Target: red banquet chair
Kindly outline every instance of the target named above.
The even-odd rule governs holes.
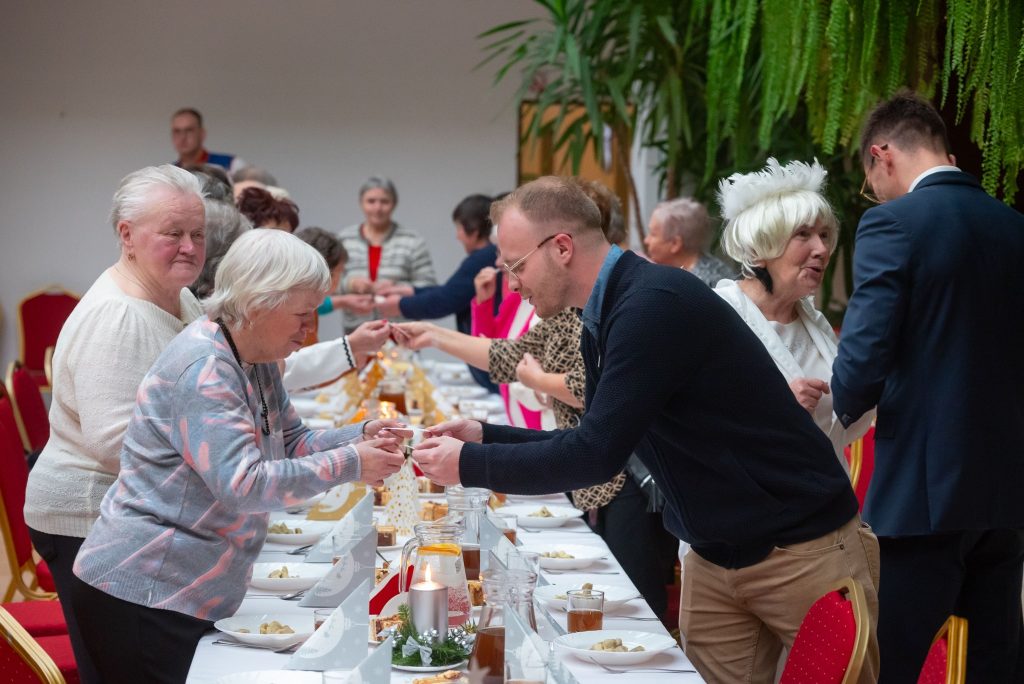
[[[31,453],[41,451],[49,438],[50,428],[45,403],[37,383],[26,368],[18,361],[14,361],[9,364],[5,379],[5,386],[12,406],[19,435],[25,451]]]
[[[45,684],[77,684],[79,679],[69,637],[65,635],[32,637],[7,610],[0,608],[0,669],[5,681],[22,683],[37,682]]]
[[[814,603],[805,615],[786,660],[779,684],[844,684],[857,681],[865,658],[869,636],[868,612],[863,591],[858,583],[851,577],[845,579]]]
[[[0,473],[4,473],[0,480],[0,531],[3,535],[5,549],[12,577],[2,600],[6,602],[11,600],[17,592],[27,599],[52,599],[56,597],[53,580],[45,561],[36,562],[23,512],[28,475],[27,461],[18,436],[12,407],[4,389],[0,386]],[[32,579],[26,583],[24,574],[28,572]]]
[[[927,655],[918,679],[918,684],[964,684],[966,679],[967,640],[968,624],[966,619],[951,615],[937,633]]]
[[[19,303],[18,310],[20,348],[20,359],[38,385],[45,390],[49,390],[49,385],[45,377],[44,360],[47,348],[55,345],[60,331],[65,321],[79,301],[79,296],[55,285],[29,294]]]

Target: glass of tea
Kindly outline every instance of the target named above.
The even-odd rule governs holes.
[[[319,629],[322,625],[330,616],[333,613],[334,609],[330,608],[322,608],[320,609],[315,609],[313,614],[314,616],[314,630]]]
[[[492,511],[489,515],[495,525],[510,542],[515,545],[517,537],[517,516],[513,513],[498,511]]]
[[[567,621],[568,633],[601,630],[603,626],[604,592],[590,589],[579,589],[566,591],[568,616]]]

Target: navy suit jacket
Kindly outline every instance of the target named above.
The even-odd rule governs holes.
[[[950,531],[1024,527],[1024,216],[986,194],[974,178],[959,171],[943,171],[924,177],[914,191],[865,212],[858,227],[854,260],[854,289],[844,321],[831,384],[835,412],[847,426],[877,403],[875,467],[863,515],[882,536],[919,535]]]

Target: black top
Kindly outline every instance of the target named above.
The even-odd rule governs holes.
[[[585,328],[580,342],[587,373],[587,409],[578,429],[548,432],[484,425],[484,444],[463,445],[459,473],[465,486],[483,486],[510,493],[535,494],[563,491],[606,482],[619,472],[634,449],[665,492],[665,527],[708,561],[731,569],[759,563],[775,546],[816,539],[850,520],[857,513],[857,501],[829,440],[797,401],[761,342],[732,309],[701,281],[684,270],[654,265],[627,251],[616,264],[607,285],[597,340]]]

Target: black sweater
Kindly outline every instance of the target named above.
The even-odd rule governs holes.
[[[619,472],[633,450],[650,470],[666,496],[665,527],[712,563],[729,568],[745,567],[761,561],[774,546],[816,539],[848,521],[857,513],[857,501],[829,441],[797,401],[765,348],[734,310],[700,280],[681,269],[652,265],[628,251],[617,262],[606,286],[598,340],[584,328],[581,344],[587,375],[586,414],[575,430],[545,432],[484,425],[484,444],[466,443],[461,450],[460,477],[466,486],[483,486],[508,493],[535,494],[558,492],[606,482]]]

